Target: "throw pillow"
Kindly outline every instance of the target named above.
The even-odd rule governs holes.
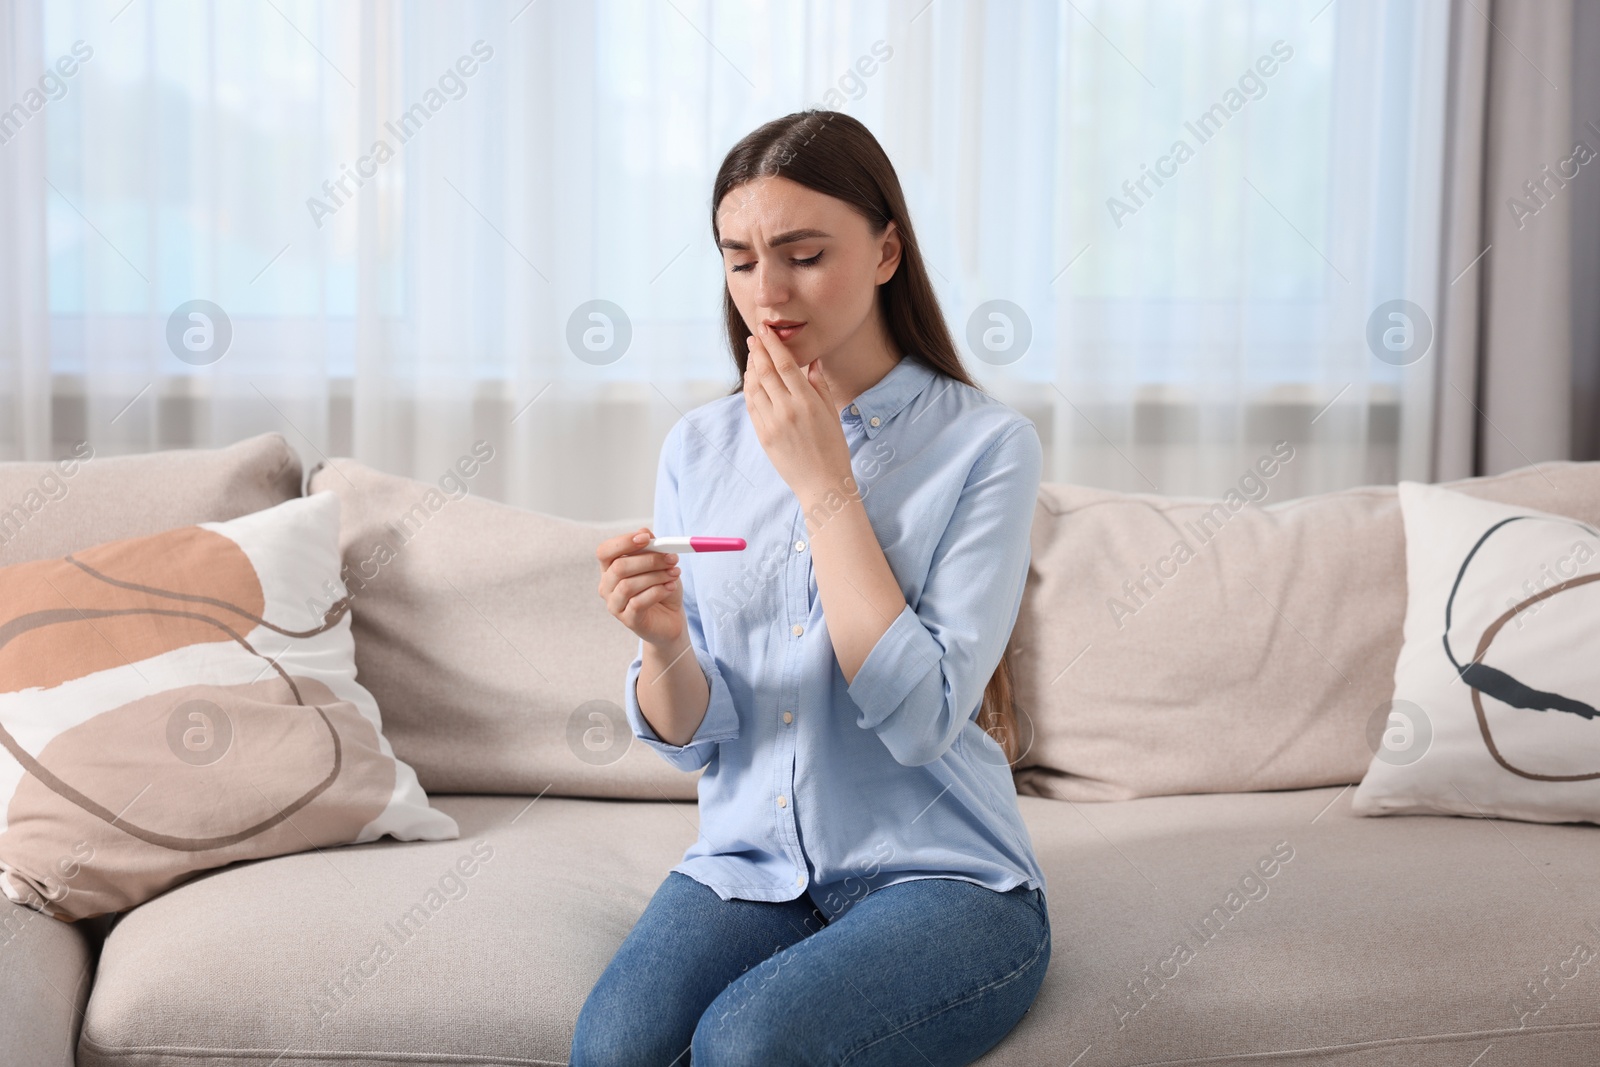
[[[459,836],[454,820],[429,806],[411,768],[393,757],[374,699],[356,679],[348,605],[339,582],[339,499],[317,493],[230,520],[186,526],[0,569],[0,889],[11,899],[68,921],[128,909],[206,869],[240,861],[375,839],[438,840]]]
[[[1399,488],[1406,542],[1407,603],[1403,646],[1395,668],[1393,704],[1376,715],[1368,729],[1376,753],[1352,801],[1359,814],[1430,813],[1501,817],[1540,822],[1600,822],[1600,673],[1595,632],[1600,624],[1600,530],[1569,516],[1480,500],[1437,486],[1402,481]]]

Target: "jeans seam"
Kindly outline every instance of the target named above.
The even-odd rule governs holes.
[[[1047,923],[1044,935],[1030,958],[1013,971],[969,993],[939,1007],[924,1016],[907,1023],[885,1034],[867,1041],[848,1052],[839,1062],[838,1067],[842,1067],[858,1054],[873,1045],[898,1035],[962,1004],[1010,982],[1026,972],[1034,965],[1049,945],[1051,938]]]

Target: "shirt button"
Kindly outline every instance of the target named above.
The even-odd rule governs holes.
[[[806,546],[806,542],[803,540],[799,540],[795,542],[794,547],[797,552],[801,552],[805,550]]]
[[[793,717],[789,711],[785,711],[783,714],[783,721],[787,724],[792,723]]]
[[[796,884],[803,886],[805,881],[805,876],[802,874],[797,876]]]
[[[859,410],[858,405],[852,404],[849,409],[852,414],[859,414]]]
[[[779,808],[780,807],[786,807],[786,798],[781,795],[777,798]]]
[[[792,633],[796,636],[802,635],[804,629],[802,625],[796,623],[792,628]]]
[[[869,420],[871,426],[876,427],[880,425],[880,420],[878,416],[874,416]]]

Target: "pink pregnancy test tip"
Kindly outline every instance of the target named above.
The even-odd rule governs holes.
[[[742,538],[704,537],[692,537],[689,542],[696,552],[737,551],[746,549],[746,541]]]

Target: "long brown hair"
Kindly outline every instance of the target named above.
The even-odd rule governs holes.
[[[721,255],[717,210],[730,190],[762,177],[779,176],[848,203],[866,218],[874,235],[881,235],[893,220],[904,249],[898,267],[889,280],[878,287],[878,307],[896,347],[949,378],[983,391],[967,372],[948,329],[919,249],[898,176],[880,143],[860,121],[842,112],[808,109],[767,122],[744,137],[728,152],[717,174],[711,205],[713,239]],[[1012,648],[1009,639],[996,670],[986,685],[977,723],[999,743],[1012,765],[1022,756],[1010,663]],[[750,332],[725,283],[723,305],[729,347],[740,377],[728,395],[742,392]]]

